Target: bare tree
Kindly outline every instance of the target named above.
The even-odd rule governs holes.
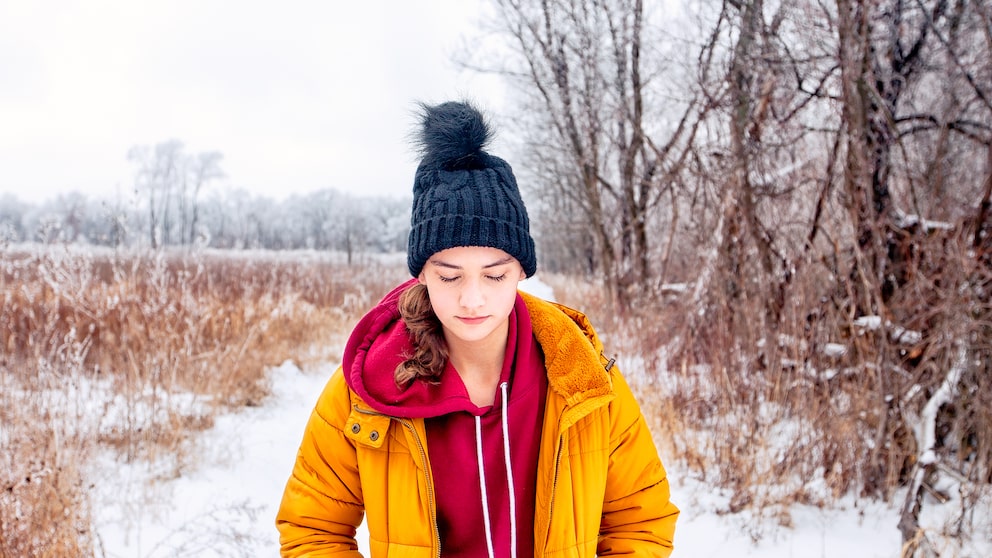
[[[536,110],[532,130],[536,132],[528,146],[539,163],[534,170],[543,180],[544,196],[569,200],[555,207],[578,210],[567,214],[542,213],[542,217],[561,227],[577,222],[589,232],[591,261],[621,309],[629,304],[631,295],[647,282],[653,271],[651,226],[671,170],[686,152],[685,138],[692,135],[695,124],[692,101],[682,103],[683,115],[672,128],[659,129],[647,116],[652,96],[650,79],[659,61],[646,64],[644,56],[650,43],[645,41],[644,8],[642,0],[548,0],[538,3],[513,0],[496,1],[504,30],[520,57],[523,69],[499,68],[503,74],[517,78]]]
[[[942,474],[986,484],[992,480],[992,418],[984,409],[992,398],[987,370],[992,356],[992,142],[992,8],[976,0],[782,0],[689,1],[693,21],[682,33],[663,34],[640,1],[496,1],[502,27],[522,65],[497,68],[525,91],[520,120],[529,142],[524,172],[531,173],[540,207],[552,209],[538,225],[544,257],[601,273],[622,306],[635,289],[651,293],[664,261],[681,262],[679,274],[695,282],[669,334],[681,343],[672,351],[683,371],[701,363],[724,391],[744,398],[727,402],[727,410],[775,401],[785,413],[814,405],[821,409],[812,420],[823,433],[808,449],[811,460],[829,456],[837,488],[891,498],[899,487],[909,489],[900,526],[910,554],[929,552],[918,520],[925,493],[934,494]],[[840,377],[815,381],[816,397],[801,391],[777,391],[784,385],[804,385],[810,370],[846,369]],[[687,73],[661,63],[659,36],[686,51]],[[659,83],[682,83],[668,98],[681,100],[667,107],[659,96]],[[747,475],[734,469],[725,477],[748,492]],[[728,443],[728,454],[753,452],[746,440]],[[842,357],[824,349],[842,340],[850,345]],[[838,408],[856,401],[858,411],[853,418]],[[671,241],[659,248],[659,231],[668,230]]]
[[[877,347],[882,370],[875,389],[890,402],[879,426],[879,439],[893,439],[902,428],[913,432],[901,467],[913,470],[900,523],[907,555],[931,553],[918,521],[925,491],[932,491],[940,470],[952,468],[954,457],[967,460],[976,454],[952,441],[963,431],[987,444],[988,418],[971,410],[979,402],[960,396],[989,382],[969,364],[988,357],[988,299],[983,289],[973,290],[971,285],[988,283],[988,262],[974,261],[955,232],[955,222],[973,223],[976,231],[985,227],[982,204],[974,205],[988,187],[960,169],[988,165],[992,136],[992,110],[988,61],[991,55],[988,10],[982,3],[963,1],[843,1],[838,2],[846,155],[844,194],[856,233],[855,266],[850,273],[858,295],[853,303],[862,311],[887,316],[898,324],[920,324],[927,350],[909,359],[884,338]],[[945,409],[971,417],[969,425],[952,418]],[[945,446],[956,449],[942,454],[936,448]],[[910,374],[888,373],[909,368]],[[939,432],[956,433],[947,438]]]
[[[200,198],[202,191],[210,182],[225,177],[224,173],[220,166],[223,156],[219,151],[202,152],[191,157],[189,168],[192,189],[190,193],[189,206],[190,219],[188,228],[184,228],[185,234],[184,243],[188,245],[194,245],[199,232],[198,228],[200,224]]]
[[[220,165],[223,158],[222,153],[214,151],[191,154],[185,152],[183,143],[177,140],[171,140],[151,146],[133,146],[128,154],[128,159],[136,166],[135,191],[144,193],[148,219],[149,240],[153,248],[173,243],[174,232],[177,237],[176,242],[181,245],[193,245],[200,231],[200,197],[204,188],[211,182],[224,177],[224,173]]]
[[[182,179],[183,167],[183,143],[177,140],[170,140],[153,146],[133,146],[128,153],[128,159],[136,166],[135,187],[136,192],[144,192],[147,202],[149,242],[153,249],[168,243],[171,226],[170,204],[172,200],[173,191],[177,189]]]

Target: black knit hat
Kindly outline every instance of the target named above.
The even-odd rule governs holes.
[[[478,110],[463,102],[447,102],[436,106],[422,105],[422,128],[418,140],[423,156],[415,176],[411,226],[408,242],[408,267],[414,277],[419,276],[424,265],[433,254],[452,247],[477,246],[498,248],[517,259],[529,278],[537,270],[534,243],[529,231],[529,219],[511,168],[505,161],[481,150],[491,138],[491,130]]]

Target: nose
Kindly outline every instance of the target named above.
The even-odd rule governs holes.
[[[482,291],[482,287],[478,280],[466,281],[460,293],[459,302],[462,307],[468,309],[473,309],[483,306],[485,298]]]

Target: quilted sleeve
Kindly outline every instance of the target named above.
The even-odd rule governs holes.
[[[606,490],[597,552],[599,556],[630,554],[640,556],[667,557],[672,553],[675,525],[680,510],[670,501],[670,489],[665,469],[659,457],[648,427],[637,402],[619,371],[613,370],[613,383],[617,397],[611,404],[611,454],[609,458]]]
[[[307,424],[292,472],[286,486],[276,520],[283,557],[348,556],[359,557],[355,535],[363,517],[363,497],[357,468],[356,449],[343,431],[350,409],[349,394],[340,368],[332,377],[320,396]]]

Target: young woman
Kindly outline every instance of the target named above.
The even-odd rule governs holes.
[[[615,555],[670,556],[678,509],[671,503],[667,477],[638,404],[583,314],[517,291],[518,283],[536,272],[536,257],[527,214],[509,164],[483,150],[491,134],[480,113],[465,103],[424,106],[421,141],[423,157],[415,178],[407,263],[413,278],[391,292],[357,324],[346,345],[341,368],[331,377],[311,416],[276,519],[283,557],[358,555],[355,532],[366,515],[372,557],[586,557]]]

